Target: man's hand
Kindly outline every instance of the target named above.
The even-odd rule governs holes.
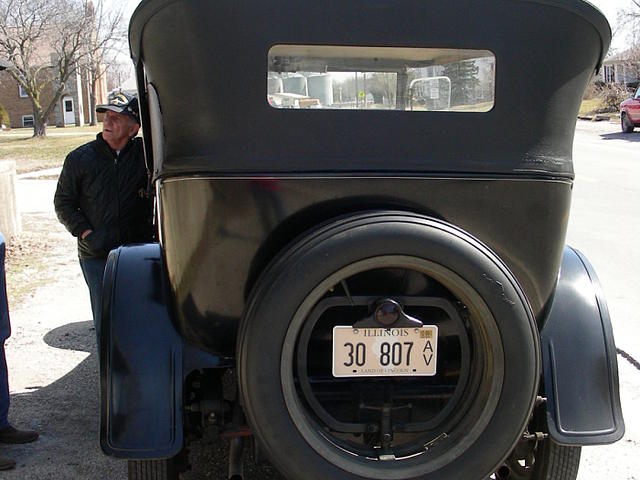
[[[92,231],[91,229],[86,229],[88,230],[83,231],[81,235],[80,236],[80,237],[83,241]]]

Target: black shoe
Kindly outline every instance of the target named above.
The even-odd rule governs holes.
[[[15,466],[15,461],[11,459],[7,459],[3,458],[0,457],[0,471],[5,470],[13,469]]]
[[[39,434],[35,431],[23,430],[18,430],[12,426],[8,426],[0,429],[0,443],[9,444],[20,444],[29,443],[34,441],[38,439]]]

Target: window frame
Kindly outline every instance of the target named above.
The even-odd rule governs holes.
[[[461,112],[479,114],[491,112],[494,108],[497,84],[496,53],[488,49],[382,46],[273,44],[267,54],[266,100],[269,106],[276,109],[309,109],[342,111],[357,110],[423,112],[432,113]],[[336,75],[354,75],[347,99],[339,95],[339,100],[335,102]],[[451,66],[462,65],[471,61],[475,70],[472,74],[473,79],[465,78],[465,72],[450,78],[444,72]],[[372,90],[367,91],[367,81],[370,77],[374,82],[382,82],[384,91],[381,96],[378,88],[378,97],[382,97],[382,102],[368,103],[368,95],[374,95]],[[318,76],[328,76],[331,88],[316,85],[314,94],[310,93],[310,80]],[[396,85],[391,93],[386,92],[392,83]],[[472,81],[473,88],[465,88],[465,83]],[[489,89],[477,87],[489,82]],[[456,83],[452,85],[452,78],[456,78]],[[427,90],[427,79],[431,86]],[[424,81],[418,85],[417,80]]]
[[[22,115],[22,127],[25,128],[31,128],[35,126],[35,119],[34,115],[30,114],[32,115]],[[30,120],[31,124],[29,125],[25,125],[25,120],[28,119],[28,118],[32,119]]]

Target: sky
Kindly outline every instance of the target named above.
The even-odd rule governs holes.
[[[615,34],[612,43],[612,48],[618,50],[624,50],[627,40],[628,33],[625,31],[620,31],[616,32],[617,22],[617,14],[619,10],[631,7],[632,3],[631,0],[588,0],[603,12],[607,18]]]
[[[615,32],[617,24],[617,12],[623,8],[629,8],[631,5],[631,0],[586,0],[589,1],[597,7],[604,13]],[[125,12],[127,19],[131,16],[139,2],[136,0],[104,0],[106,4],[119,3],[124,4]],[[626,40],[626,32],[619,32],[614,36],[613,45],[616,48],[622,48],[623,50]]]
[[[617,25],[617,15],[619,10],[625,8],[630,8],[631,4],[631,0],[588,0],[602,11],[607,18],[615,34],[611,46],[611,50],[621,51],[625,49],[627,42],[628,33],[624,31],[616,31]],[[125,17],[129,20],[139,2],[138,0],[104,0],[106,5],[116,4],[120,4],[124,5]],[[135,84],[132,79],[125,88],[135,88]]]

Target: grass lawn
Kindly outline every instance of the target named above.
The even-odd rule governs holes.
[[[594,113],[601,107],[601,102],[599,98],[594,98],[588,99],[582,101],[579,112],[579,115],[586,115]]]
[[[67,154],[77,147],[92,140],[101,129],[101,125],[94,127],[69,127],[61,128],[47,127],[47,138],[33,138],[33,128],[16,129],[0,133],[0,160],[16,160],[16,170],[18,174],[61,166]]]

